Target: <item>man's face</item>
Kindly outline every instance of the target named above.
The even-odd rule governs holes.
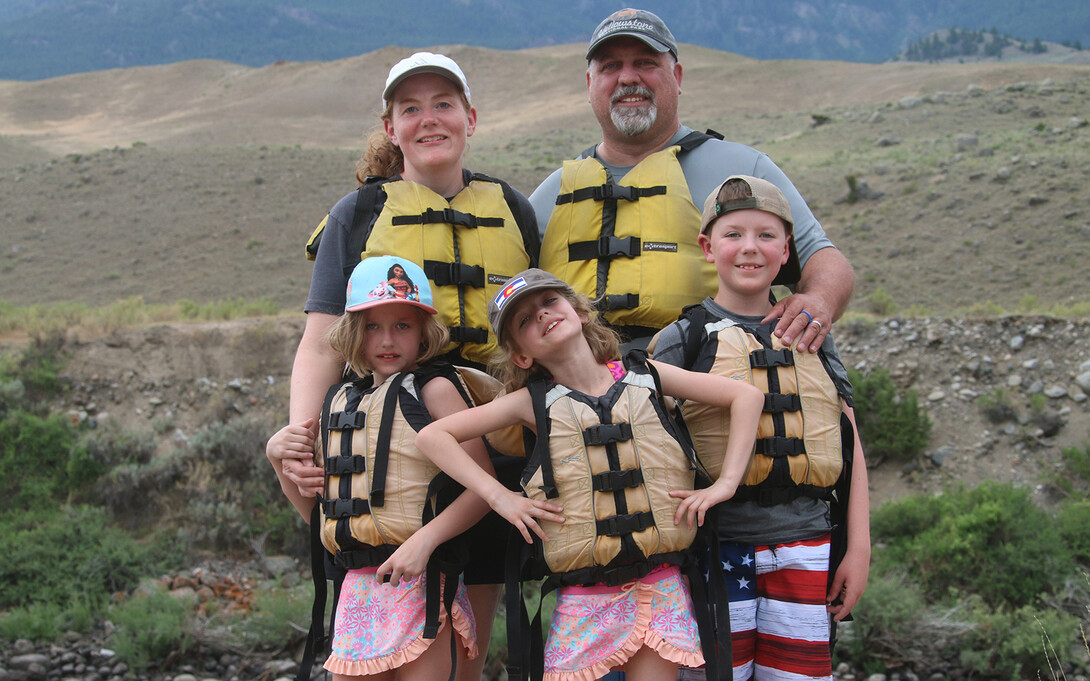
[[[638,39],[622,36],[605,43],[596,50],[588,67],[587,76],[590,103],[604,135],[637,138],[646,134],[648,138],[656,140],[667,131],[671,134],[678,128],[677,106],[682,70],[670,53],[659,53]]]

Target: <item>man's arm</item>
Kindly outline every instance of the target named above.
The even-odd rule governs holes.
[[[832,325],[845,311],[852,294],[855,282],[853,269],[848,261],[837,248],[823,248],[812,255],[805,264],[795,293],[780,300],[766,316],[764,321],[781,318],[774,332],[786,345],[790,345],[794,339],[799,338],[798,346],[814,353],[819,350]]]
[[[536,215],[538,228],[543,239],[560,188],[561,170],[557,169],[544,180],[534,191],[530,196],[529,200]]]

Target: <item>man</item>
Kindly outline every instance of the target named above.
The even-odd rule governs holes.
[[[754,175],[775,183],[787,197],[796,218],[795,235],[802,271],[795,293],[776,304],[766,319],[781,318],[775,332],[787,345],[799,338],[799,347],[817,353],[833,321],[844,312],[855,283],[848,261],[832,244],[794,186],[768,156],[747,146],[708,137],[681,125],[677,109],[683,73],[674,36],[658,16],[645,10],[623,9],[607,17],[594,31],[586,53],[589,102],[602,130],[602,141],[549,176],[530,197],[540,225],[545,226],[540,265],[597,300],[604,318],[635,346],[643,346],[657,330],[676,318],[683,306],[695,303],[716,290],[716,272],[695,246],[704,198],[732,174]]]

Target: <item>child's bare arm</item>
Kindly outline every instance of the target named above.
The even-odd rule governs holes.
[[[851,612],[865,590],[869,576],[871,550],[869,516],[870,512],[868,480],[865,458],[852,409],[846,405],[843,409],[852,425],[855,435],[851,489],[847,513],[847,551],[834,576],[827,598],[829,612],[833,614],[835,621],[840,621]]]
[[[533,409],[527,390],[519,390],[484,405],[450,415],[427,426],[417,435],[416,446],[437,465],[468,489],[484,499],[489,505],[518,529],[526,541],[531,541],[530,531],[545,540],[544,532],[537,523],[537,519],[545,519],[555,522],[563,522],[563,518],[556,514],[563,510],[557,505],[528,499],[507,489],[478,465],[457,443],[476,438],[511,425],[531,426],[533,422]]]
[[[680,524],[682,518],[687,517],[689,527],[696,521],[702,525],[706,511],[715,505],[732,497],[743,478],[755,441],[758,423],[764,404],[764,397],[760,390],[747,383],[718,375],[688,371],[662,362],[652,362],[659,373],[663,391],[669,395],[729,409],[731,426],[720,476],[712,486],[702,490],[675,490],[670,495],[683,499],[675,516],[675,523]]]

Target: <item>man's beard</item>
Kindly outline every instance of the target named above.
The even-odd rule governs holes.
[[[620,133],[626,136],[636,136],[647,132],[655,122],[657,114],[657,107],[654,101],[654,93],[648,89],[635,85],[619,87],[611,99],[610,116],[612,123]],[[648,98],[647,104],[639,107],[630,107],[618,108],[611,104],[619,99],[630,95],[640,95]]]

